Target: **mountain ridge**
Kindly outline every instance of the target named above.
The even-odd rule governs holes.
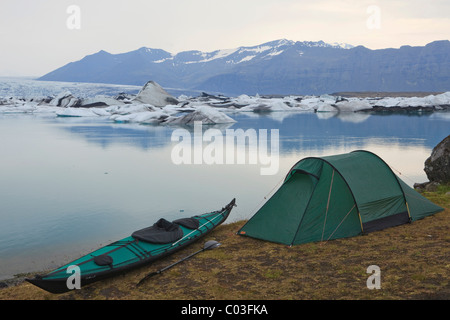
[[[392,48],[372,50],[362,46],[354,46],[346,44],[329,44],[322,41],[296,41],[280,39],[253,46],[243,46],[232,49],[224,49],[207,52],[196,50],[184,51],[174,54],[161,49],[142,47],[136,50],[117,54],[112,54],[103,50],[86,56],[81,60],[69,63],[39,78],[38,80],[144,85],[148,80],[153,80],[166,87],[219,92],[229,95],[248,94],[320,94],[341,91],[448,91],[450,82],[450,41],[446,40],[435,41],[423,46],[402,46],[398,49]]]

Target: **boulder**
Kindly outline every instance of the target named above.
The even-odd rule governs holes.
[[[150,104],[157,107],[163,107],[169,105],[178,104],[178,100],[165,91],[160,85],[153,81],[148,81],[144,86],[139,92],[137,96],[133,100],[133,101],[142,103],[146,104]]]
[[[445,183],[450,183],[450,134],[438,144],[433,150],[430,157],[425,161],[425,166],[424,171],[425,171],[430,182]]]

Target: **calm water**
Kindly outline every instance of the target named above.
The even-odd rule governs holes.
[[[135,230],[152,224],[162,216],[169,220],[219,209],[236,196],[238,207],[233,210],[228,222],[250,218],[268,195],[284,177],[293,164],[304,157],[336,154],[361,149],[371,150],[383,158],[407,184],[427,181],[423,166],[433,147],[450,133],[450,118],[448,113],[425,114],[421,116],[348,114],[338,117],[333,114],[293,113],[275,113],[270,116],[248,114],[232,115],[238,122],[229,129],[280,129],[280,160],[278,173],[274,175],[260,175],[261,164],[221,165],[175,165],[170,158],[175,143],[170,140],[174,128],[113,123],[103,118],[56,118],[52,115],[0,115],[0,279],[10,277],[15,274],[55,267],[103,245],[129,235]]]

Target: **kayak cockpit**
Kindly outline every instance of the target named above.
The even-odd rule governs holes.
[[[192,218],[188,218],[180,219],[170,222],[162,217],[155,223],[152,226],[138,230],[132,233],[132,237],[138,240],[156,244],[165,244],[174,242],[182,238],[184,234],[182,229],[180,226],[190,229],[196,229],[199,227],[199,223],[198,219]]]

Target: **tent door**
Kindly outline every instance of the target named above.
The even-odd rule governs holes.
[[[374,231],[378,231],[386,228],[400,225],[411,222],[410,221],[410,217],[407,211],[385,217],[375,220],[363,223],[363,227],[364,233],[369,233]]]

